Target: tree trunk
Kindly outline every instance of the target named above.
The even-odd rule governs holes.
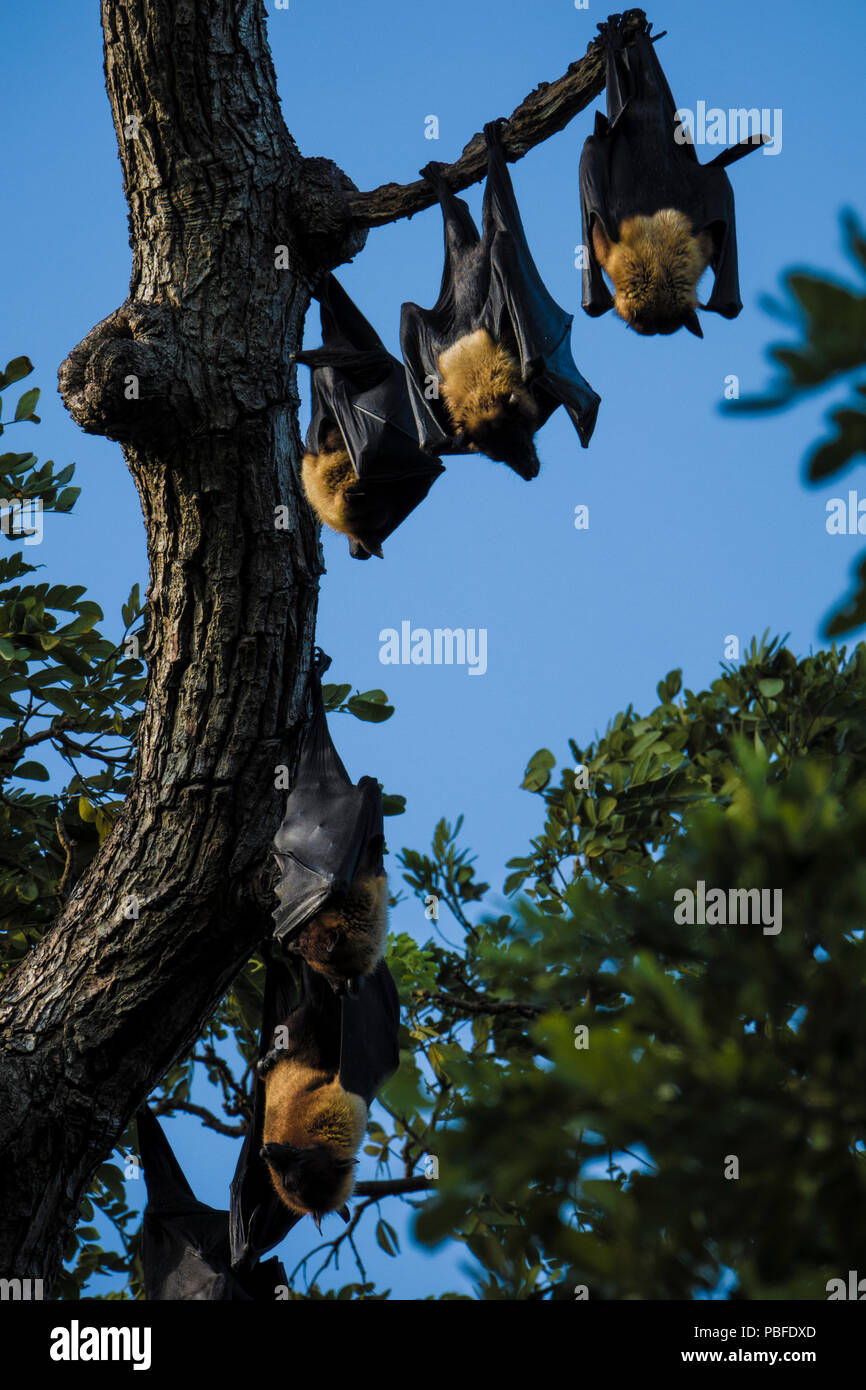
[[[0,1276],[53,1280],[94,1171],[113,1147],[137,1104],[191,1045],[225,989],[263,935],[271,931],[270,848],[285,796],[275,790],[275,766],[294,763],[304,718],[321,561],[316,525],[298,486],[299,440],[294,365],[311,291],[322,274],[362,250],[367,228],[411,215],[434,201],[428,183],[388,184],[362,194],[328,158],[302,158],[282,120],[266,37],[263,0],[102,0],[106,76],[129,206],[133,270],[129,298],[70,353],[59,374],[63,400],[82,429],[120,441],[139,493],[149,541],[148,683],[133,786],[117,823],[49,933],[0,988]],[[514,160],[565,125],[604,88],[604,60],[596,42],[553,83],[543,83],[516,108],[503,135],[507,157]],[[477,134],[442,175],[459,190],[484,176],[484,140]],[[641,27],[644,13],[633,10],[627,24]]]
[[[139,493],[149,541],[148,685],[133,786],[120,818],[50,932],[0,989],[0,1274],[53,1281],[93,1173],[112,1148],[137,1104],[190,1045],[235,974],[270,927],[269,852],[285,794],[275,791],[275,767],[295,760],[314,634],[321,558],[314,521],[298,489],[297,393],[291,356],[299,347],[311,287],[321,271],[358,250],[363,238],[341,239],[342,202],[351,185],[328,160],[302,160],[282,121],[260,0],[103,0],[105,67],[129,205],[133,271],[129,299],[74,350],[60,370],[60,393],[82,428],[120,441]],[[275,269],[275,250],[286,245],[290,270]],[[278,507],[287,508],[288,526],[277,527]]]

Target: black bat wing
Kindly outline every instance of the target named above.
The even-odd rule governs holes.
[[[265,1083],[256,1075],[254,1085],[252,1122],[243,1142],[231,1188],[230,1241],[232,1268],[243,1273],[256,1269],[260,1257],[281,1242],[300,1218],[292,1213],[275,1195],[267,1166],[260,1157],[265,1111]],[[270,948],[265,951],[266,969],[259,1051],[260,1059],[272,1049],[276,1026],[290,1019],[302,1003],[305,987],[305,967],[296,971]]]
[[[211,1208],[196,1199],[159,1123],[147,1105],[142,1105],[137,1112],[138,1140],[148,1195],[142,1226],[142,1263],[147,1301],[253,1301],[273,1299],[275,1286],[287,1282],[279,1260],[269,1261],[247,1278],[237,1277],[230,1268],[229,1212]]]
[[[606,117],[599,112],[596,116],[595,133],[587,138],[582,151],[579,173],[582,235],[582,307],[593,318],[612,309],[614,301],[593,248],[592,225],[594,217],[600,217],[606,229],[611,218],[612,199],[611,186],[611,166],[612,144]]]
[[[447,408],[438,393],[440,354],[464,334],[478,326],[486,292],[488,269],[481,253],[480,237],[466,202],[455,195],[441,176],[438,164],[426,165],[421,173],[436,190],[443,216],[445,258],[439,295],[433,307],[426,310],[411,302],[402,305],[400,339],[411,403],[421,444],[444,454],[466,452],[465,448],[455,436]]]
[[[320,652],[311,677],[313,717],[305,733],[296,779],[287,799],[284,817],[273,842],[280,875],[276,889],[279,905],[275,912],[275,937],[286,941],[299,931],[316,913],[333,891],[346,890],[361,867],[381,873],[384,842],[381,790],[375,778],[363,777],[356,786],[350,779],[331,739],[321,694],[321,676],[331,661]]]
[[[423,500],[436,478],[444,471],[442,464],[420,447],[403,364],[387,352],[377,334],[332,274],[317,289],[321,313],[323,348],[299,354],[297,360],[311,367],[312,413],[306,448],[314,454],[319,452],[328,426],[337,425],[361,485],[352,491],[352,505],[358,521],[355,531],[362,545],[350,547],[356,559],[381,553],[381,544]]]
[[[383,961],[366,981],[357,998],[339,998],[322,978],[304,964],[294,968],[275,950],[268,950],[259,1057],[263,1057],[273,1048],[276,1029],[284,1024],[291,1038],[293,1055],[314,1068],[340,1075],[342,1087],[362,1096],[368,1106],[383,1083],[398,1066],[399,1003],[394,982]],[[248,1280],[260,1256],[274,1248],[301,1218],[293,1215],[275,1194],[266,1164],[260,1157],[266,1100],[265,1083],[258,1076],[255,1081],[253,1123],[245,1139],[231,1189],[231,1266]]]
[[[665,208],[676,208],[688,216],[696,232],[707,230],[713,241],[711,264],[715,277],[714,288],[704,308],[735,318],[742,308],[739,291],[733,191],[724,166],[761,145],[761,140],[744,142],[706,165],[700,165],[693,145],[676,118],[676,105],[656,51],[649,24],[626,39],[622,30],[622,17],[615,16],[598,27],[606,51],[607,117],[597,113],[594,133],[585,141],[580,167],[583,255],[583,309],[593,317],[610,310],[614,302],[594,252],[591,226],[600,218],[610,239],[616,240],[623,220],[640,215],[650,216]]]
[[[573,317],[559,306],[545,286],[530,251],[499,136],[499,122],[492,122],[484,127],[488,148],[488,172],[484,201],[484,239],[490,250],[490,283],[483,325],[495,340],[512,349],[519,360],[523,381],[532,386],[542,424],[560,404],[565,406],[575,426],[583,446],[587,446],[593,432],[601,399],[582,376],[573,360],[570,343]]]
[[[360,1095],[369,1107],[380,1088],[399,1066],[399,1001],[395,984],[385,961],[380,961],[375,971],[365,979],[358,996],[342,998],[342,1016],[340,1078],[344,1089]]]

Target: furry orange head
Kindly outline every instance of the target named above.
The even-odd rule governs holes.
[[[348,893],[334,894],[289,944],[289,949],[301,954],[311,968],[326,978],[336,993],[357,994],[362,977],[372,973],[382,956],[387,932],[387,879],[385,875],[362,874],[355,879]]]
[[[619,241],[612,241],[600,219],[596,218],[592,227],[593,247],[596,258],[614,283],[614,309],[629,326],[644,335],[669,334],[684,326],[698,336],[703,336],[697,317],[697,283],[712,259],[712,239],[705,230],[695,234],[690,220],[676,209],[664,209],[651,216],[636,216],[623,221],[619,229]]]
[[[504,462],[526,479],[534,478],[540,469],[532,437],[539,425],[539,411],[530,389],[523,382],[518,363],[502,345],[494,342],[485,329],[479,329],[461,338],[438,358],[442,394],[458,434],[463,436],[472,450],[482,452],[494,460]]]

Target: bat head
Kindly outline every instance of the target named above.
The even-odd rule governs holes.
[[[358,488],[359,480],[339,432],[335,428],[327,430],[318,453],[306,452],[302,460],[301,478],[307,500],[322,523],[343,534],[351,534],[355,523],[354,491]]]
[[[525,479],[536,477],[540,466],[533,439],[540,422],[540,412],[531,389],[523,381],[517,359],[500,343],[496,343],[484,328],[460,338],[438,358],[442,394],[458,435],[469,449],[483,453],[492,459],[505,463]]]
[[[261,1147],[260,1156],[269,1167],[276,1192],[285,1205],[297,1213],[312,1215],[317,1222],[323,1214],[343,1207],[351,1193],[354,1181],[355,1160],[338,1156],[323,1143],[302,1148],[290,1144],[269,1142]]]
[[[362,872],[353,881],[348,891],[333,893],[319,911],[288,944],[288,949],[301,954],[311,968],[326,978],[338,995],[357,996],[364,976],[371,974],[382,957],[387,931],[387,879],[385,875]]]
[[[637,216],[621,222],[618,241],[611,240],[601,219],[594,219],[592,231],[593,249],[597,259],[615,285],[614,309],[629,326],[642,335],[668,335],[683,327],[703,337],[696,314],[698,281],[711,260],[713,240],[706,231],[694,232],[689,218],[674,209],[664,209],[650,216]]]

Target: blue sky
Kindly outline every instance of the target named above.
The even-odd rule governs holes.
[[[567,736],[586,743],[621,707],[652,705],[658,679],[677,665],[696,689],[717,675],[725,636],[787,631],[798,655],[820,644],[820,621],[847,583],[859,538],[826,535],[825,502],[858,483],[855,475],[818,490],[802,485],[802,457],[820,431],[827,400],[763,420],[733,421],[718,412],[726,377],[735,374],[745,395],[767,382],[766,345],[786,335],[757,305],[793,264],[825,268],[848,278],[837,217],[844,205],[866,214],[862,190],[862,72],[866,9],[854,0],[827,5],[731,0],[721,10],[661,0],[647,10],[664,37],[658,51],[678,104],[782,109],[782,150],[776,157],[758,153],[734,167],[743,314],[733,323],[704,314],[704,337],[638,338],[610,315],[593,322],[580,310],[578,161],[597,104],[511,169],[534,256],[554,296],[575,314],[573,349],[578,366],[603,398],[592,446],[583,452],[563,411],[556,414],[537,438],[542,474],[531,484],[483,458],[454,458],[426,501],[386,544],[384,561],[352,562],[342,538],[326,535],[318,640],[334,659],[331,678],[386,689],[398,712],[381,728],[340,716],[333,731],[351,774],[371,773],[408,799],[407,815],[387,822],[390,848],[425,847],[437,817],[466,814],[464,833],[494,889],[541,822],[541,803],[518,788],[528,756],[541,745],[567,757]],[[72,518],[46,518],[45,577],[85,584],[106,612],[106,631],[120,630],[119,609],[134,582],[147,583],[141,512],[118,445],[80,433],[54,392],[56,367],[74,345],[127,295],[130,260],[121,176],[103,79],[98,4],[44,0],[37,9],[7,8],[2,57],[4,143],[3,318],[4,358],[26,352],[36,364],[43,424],[25,438],[40,456],[77,464],[82,496]],[[286,120],[304,155],[329,155],[363,188],[412,178],[431,157],[450,162],[484,121],[508,113],[538,82],[555,78],[584,51],[606,9],[575,10],[572,1],[440,0],[434,8],[386,0],[291,0],[290,10],[271,13],[270,36]],[[401,301],[434,302],[441,272],[441,218],[436,209],[372,233],[360,257],[337,273],[395,353]],[[380,665],[379,632],[404,621],[416,627],[487,628],[489,669],[479,678],[458,667]],[[460,1251],[390,1260],[374,1248],[369,1270],[405,1298],[460,1286]],[[221,1204],[233,1161],[230,1146],[182,1121],[171,1137],[204,1199]],[[427,936],[423,910],[411,902],[393,913],[393,927]],[[574,508],[589,505],[589,530],[574,530]],[[439,141],[425,140],[425,117],[439,117]],[[313,309],[306,341],[318,342],[318,315]],[[478,187],[466,196],[478,214]],[[393,1205],[383,1213],[402,1230]]]

